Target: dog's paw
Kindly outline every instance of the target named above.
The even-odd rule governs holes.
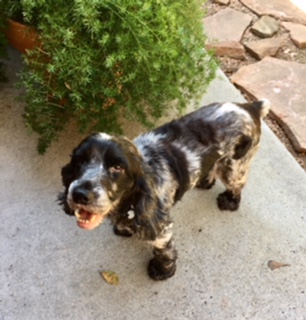
[[[115,225],[113,228],[113,232],[114,230],[115,235],[125,237],[132,237],[133,233],[133,232],[127,229],[120,229]]]
[[[150,278],[157,281],[164,280],[165,280],[171,277],[175,274],[176,270],[176,265],[175,261],[173,261],[167,264],[168,265],[163,264],[159,261],[157,259],[153,258],[150,262],[148,268],[148,273]]]
[[[241,198],[240,196],[238,197],[234,197],[231,191],[226,191],[220,194],[219,195],[217,199],[217,203],[220,210],[225,210],[234,211],[238,209],[239,207],[240,202]]]
[[[212,188],[214,185],[216,181],[214,178],[214,180],[210,182],[207,178],[205,178],[201,179],[197,184],[196,187],[198,188],[207,190]]]

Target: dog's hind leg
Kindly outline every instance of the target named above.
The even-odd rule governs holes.
[[[212,188],[214,185],[216,181],[214,177],[210,174],[207,175],[199,180],[196,185],[197,188],[203,189],[207,190]]]
[[[217,199],[217,203],[220,210],[223,210],[234,211],[238,209],[240,204],[241,196],[241,191],[239,192],[233,192],[233,190],[226,190],[226,191],[220,194],[219,195]]]
[[[257,143],[253,141],[254,139],[246,135],[242,135],[237,143],[234,147],[233,154],[231,158],[228,157],[221,160],[217,163],[216,172],[218,176],[226,187],[226,191],[220,194],[217,200],[218,206],[220,210],[227,210],[234,211],[238,209],[240,204],[241,196],[241,192],[246,182],[247,177],[250,167],[251,162],[258,148],[258,141]]]
[[[212,150],[208,153],[210,154],[205,154],[202,161],[201,172],[201,177],[197,183],[196,186],[198,188],[205,189],[207,190],[213,187],[216,181],[216,171],[217,161],[220,157],[220,153],[216,150]]]
[[[176,268],[177,252],[174,246],[174,242],[172,238],[172,229],[173,223],[171,223],[165,227],[158,237],[151,243],[154,247],[153,251],[154,257],[150,262],[148,268],[148,272],[150,277],[154,280],[165,280],[171,277],[175,274]]]

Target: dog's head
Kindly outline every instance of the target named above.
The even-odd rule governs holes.
[[[65,187],[65,192],[59,197],[66,213],[75,215],[77,219],[77,223],[79,227],[89,230],[96,228],[111,211],[114,210],[121,200],[129,196],[133,191],[137,183],[137,179],[142,175],[142,159],[135,145],[129,139],[122,137],[115,137],[102,133],[95,133],[82,141],[73,151],[70,163],[63,167],[62,172],[62,180]]]

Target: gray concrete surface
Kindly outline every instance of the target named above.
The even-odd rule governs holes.
[[[43,157],[36,153],[36,134],[29,135],[22,121],[23,104],[15,101],[18,91],[13,88],[14,72],[19,69],[20,61],[15,51],[11,51],[12,59],[9,66],[10,82],[0,87],[0,135],[1,139],[0,168],[1,183],[0,188],[1,205],[0,242],[0,320],[83,319],[149,320],[154,319],[174,320],[179,319],[219,320],[238,319],[278,320],[283,319],[306,320],[306,174],[269,129],[265,125],[260,150],[253,164],[248,184],[243,193],[242,205],[237,213],[219,212],[214,199],[223,188],[219,183],[210,191],[192,190],[172,211],[175,221],[175,235],[179,256],[177,275],[165,282],[155,282],[149,279],[146,273],[146,267],[151,255],[150,248],[135,239],[123,239],[113,235],[111,226],[106,222],[96,230],[87,232],[77,228],[74,219],[64,214],[56,203],[57,192],[61,190],[60,169],[68,160],[68,155],[80,138],[71,125]],[[215,101],[243,101],[242,96],[220,72],[203,98],[203,103]],[[99,275],[98,270],[113,270],[120,276],[120,286],[109,286]],[[269,259],[290,264],[290,266],[271,271],[267,266]]]

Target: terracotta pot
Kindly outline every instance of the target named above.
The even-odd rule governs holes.
[[[35,28],[30,26],[25,25],[10,19],[8,21],[8,25],[7,29],[5,33],[7,38],[10,45],[18,50],[23,53],[27,53],[27,50],[31,50],[40,45],[41,43],[39,39],[39,36]]]

